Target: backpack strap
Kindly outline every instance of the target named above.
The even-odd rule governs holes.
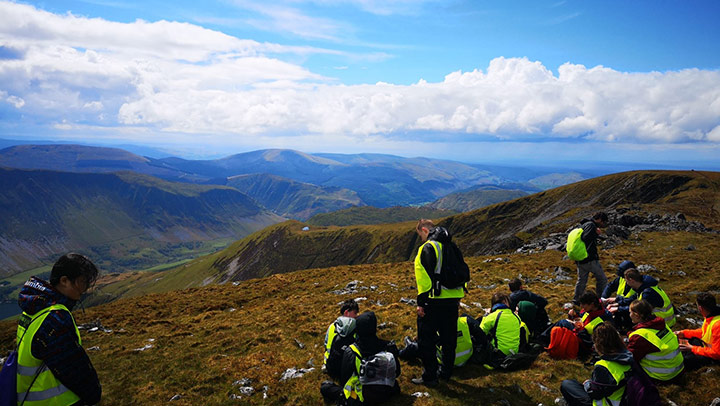
[[[28,330],[31,324],[40,317],[45,314],[50,312],[52,310],[58,310],[56,309],[52,309],[48,307],[34,316],[28,324],[20,339],[17,343],[16,348],[16,353],[19,349],[19,346]],[[40,374],[43,370],[47,368],[46,364],[43,362],[40,367],[36,373],[27,390],[23,399],[18,406],[23,406],[29,394],[30,390]]]
[[[498,316],[497,316],[493,327],[491,331],[492,338],[494,342],[494,346],[497,350],[498,347],[497,330],[499,322],[500,316],[504,313],[500,310],[499,312],[498,310]]]
[[[442,267],[443,255],[442,249],[439,243],[433,240],[427,241],[432,245],[436,253],[436,264],[432,274],[431,279],[433,283],[432,287],[434,296],[438,296],[441,294],[442,286],[440,280],[440,275]]]

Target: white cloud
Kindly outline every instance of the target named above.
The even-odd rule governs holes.
[[[258,43],[189,24],[164,21],[123,23],[65,15],[56,15],[21,4],[0,2],[0,44],[19,50],[22,57],[0,61],[0,88],[5,100],[23,109],[24,114],[69,128],[78,123],[92,123],[106,127],[129,126],[176,134],[216,134],[227,139],[292,136],[320,139],[339,137],[357,140],[400,139],[404,133],[435,131],[449,133],[443,140],[493,137],[506,140],[561,139],[581,137],[599,142],[669,143],[720,142],[720,72],[691,69],[671,72],[627,73],[600,66],[591,68],[568,63],[559,67],[557,76],[540,62],[521,58],[495,58],[485,70],[449,73],[442,82],[419,81],[411,86],[382,83],[349,86],[340,84],[281,58],[287,53],[296,54],[331,51]]]
[[[11,104],[16,108],[20,108],[24,106],[25,102],[23,99],[16,96],[10,96],[6,98],[6,101]]]

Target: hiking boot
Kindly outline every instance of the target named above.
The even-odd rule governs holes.
[[[417,378],[410,379],[412,383],[418,385],[423,385],[431,388],[435,387],[439,385],[439,380],[426,381],[421,377]]]

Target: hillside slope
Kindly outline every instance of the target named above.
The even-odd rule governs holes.
[[[323,355],[322,345],[326,327],[337,317],[338,303],[351,298],[359,302],[361,311],[374,310],[381,325],[377,335],[401,344],[404,336],[416,336],[415,306],[407,300],[416,298],[412,263],[408,262],[361,265],[304,270],[231,284],[209,286],[122,300],[75,313],[78,323],[100,328],[95,331],[82,330],[82,338],[103,385],[103,405],[141,405],[177,405],[322,405],[318,386],[327,377],[320,372]],[[530,369],[508,373],[493,372],[473,363],[457,370],[451,382],[434,389],[415,386],[409,380],[422,374],[419,362],[402,363],[401,394],[392,400],[391,405],[410,406],[512,405],[517,406],[553,405],[562,379],[588,379],[592,369],[579,361],[555,361],[542,354]],[[716,268],[720,260],[720,239],[717,234],[683,232],[637,233],[613,249],[600,249],[601,262],[610,278],[619,262],[629,258],[639,265],[645,265],[670,296],[680,316],[678,328],[698,325],[699,316],[693,303],[698,290],[720,294]],[[549,299],[548,312],[553,321],[563,316],[562,304],[571,298],[574,281],[574,264],[556,250],[539,253],[470,257],[471,281],[462,311],[476,317],[482,315],[494,292],[507,292],[507,280],[521,274],[527,287]],[[660,387],[662,397],[679,405],[709,405],[716,393],[720,369],[706,368],[688,374],[685,384]],[[11,349],[15,333],[15,322],[0,322],[0,353]],[[289,369],[314,368],[300,377],[280,380]],[[414,392],[427,392],[428,396],[412,397]]]
[[[298,220],[306,220],[316,214],[330,212],[364,204],[355,192],[347,189],[334,187],[320,187],[312,184],[299,182],[278,176],[265,174],[252,174],[250,175],[239,175],[228,178],[226,185],[236,188],[254,199],[266,208],[281,216]]]
[[[528,193],[522,190],[512,189],[506,189],[495,186],[484,186],[474,190],[451,193],[425,206],[427,207],[438,209],[452,210],[458,212],[465,212],[474,210],[494,204],[511,200],[528,195]]]
[[[690,220],[700,221],[709,226],[717,227],[720,223],[720,172],[670,172],[638,171],[604,176],[441,219],[438,224],[448,228],[466,255],[471,256],[512,251],[526,243],[554,233],[562,233],[582,218],[592,215],[596,210],[615,210],[614,221],[621,211],[627,215],[652,213],[661,214],[682,212]],[[415,230],[415,221],[403,223],[369,226],[327,227],[313,227],[308,231],[302,231],[303,223],[288,222],[267,228],[231,245],[224,250],[163,273],[163,290],[182,287],[197,286],[203,283],[233,281],[315,267],[401,261],[411,259],[419,242]]]
[[[386,208],[380,208],[368,206],[350,208],[329,213],[318,214],[307,220],[307,224],[318,226],[338,226],[361,225],[382,224],[402,222],[416,220],[420,218],[440,218],[452,215],[458,213],[455,211],[432,208],[426,206],[420,207],[403,207],[399,206]]]
[[[236,239],[283,219],[258,207],[252,199],[232,188],[221,186],[208,186],[169,182],[148,176],[131,173],[95,174],[7,169],[0,168],[0,213],[0,277],[54,260],[57,254],[76,249],[88,253],[106,270],[116,271],[154,265],[179,259],[166,254],[189,243],[185,251],[191,251],[195,243],[223,239]]]

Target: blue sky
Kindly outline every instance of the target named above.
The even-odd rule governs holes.
[[[291,148],[311,152],[378,152],[409,156],[429,156],[473,162],[558,162],[584,160],[708,166],[720,169],[720,13],[719,1],[454,1],[390,0],[180,1],[55,0],[40,2],[0,2],[0,137],[72,140],[93,143],[134,143],[164,148],[188,155],[220,155],[262,148]]]

